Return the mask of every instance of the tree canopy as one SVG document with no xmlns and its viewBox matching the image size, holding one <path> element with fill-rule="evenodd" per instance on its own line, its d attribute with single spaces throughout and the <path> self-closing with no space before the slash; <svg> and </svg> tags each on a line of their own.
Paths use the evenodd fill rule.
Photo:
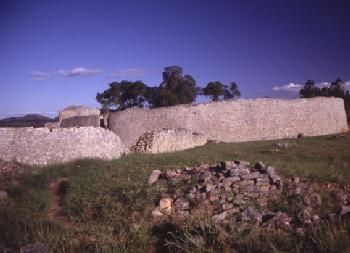
<svg viewBox="0 0 350 253">
<path fill-rule="evenodd" d="M 139 107 L 143 107 L 146 100 L 145 95 L 147 91 L 147 86 L 143 82 L 139 81 L 134 82 L 128 81 L 122 81 L 120 82 L 113 82 L 109 84 L 109 88 L 101 93 L 97 93 L 96 100 L 101 104 L 104 109 L 108 108 L 111 109 L 123 110 L 127 108 L 135 107 L 135 106 Z"/>
<path fill-rule="evenodd" d="M 202 94 L 206 96 L 209 96 L 212 101 L 218 101 L 224 99 L 232 99 L 236 97 L 240 97 L 241 94 L 236 83 L 232 81 L 230 85 L 225 85 L 218 81 L 215 82 L 209 82 L 206 87 L 202 89 Z"/>
<path fill-rule="evenodd" d="M 148 106 L 153 108 L 160 107 L 171 106 L 179 104 L 187 104 L 192 103 L 196 100 L 197 92 L 196 81 L 192 76 L 188 75 L 182 76 L 182 68 L 177 66 L 172 66 L 170 67 L 166 67 L 163 73 L 163 80 L 159 87 L 150 87 L 140 81 L 133 82 L 129 81 L 113 82 L 109 84 L 109 88 L 101 93 L 97 93 L 96 100 L 101 104 L 104 109 L 110 109 L 123 110 L 127 108 Z"/>
</svg>

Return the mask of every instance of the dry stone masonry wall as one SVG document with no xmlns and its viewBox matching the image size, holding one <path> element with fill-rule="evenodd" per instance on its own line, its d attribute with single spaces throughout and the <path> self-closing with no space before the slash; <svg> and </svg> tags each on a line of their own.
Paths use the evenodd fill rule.
<svg viewBox="0 0 350 253">
<path fill-rule="evenodd" d="M 59 121 L 61 122 L 65 119 L 69 118 L 87 116 L 95 116 L 99 117 L 100 115 L 100 110 L 98 109 L 81 106 L 70 106 L 66 108 L 59 112 Z"/>
<path fill-rule="evenodd" d="M 337 98 L 314 98 L 310 99 L 250 99 L 233 101 L 215 102 L 192 106 L 184 105 L 149 110 L 135 108 L 119 112 L 110 113 L 109 124 L 110 129 L 117 134 L 128 147 L 134 145 L 143 133 L 165 128 L 185 128 L 191 131 L 203 134 L 207 136 L 209 140 L 216 140 L 226 142 L 237 142 L 259 140 L 267 140 L 298 137 L 296 136 L 301 133 L 305 136 L 312 136 L 332 134 L 347 131 L 348 128 L 344 106 L 344 100 Z"/>
<path fill-rule="evenodd" d="M 139 139 L 136 144 L 130 149 L 133 151 L 139 153 L 157 153 L 172 152 L 192 148 L 198 146 L 206 145 L 207 139 L 205 135 L 194 133 L 186 129 L 163 129 L 161 130 L 153 131 L 144 133 Z"/>
<path fill-rule="evenodd" d="M 82 127 L 80 128 L 60 128 L 51 130 L 47 128 L 0 128 L 0 159 L 6 161 L 14 161 L 25 164 L 36 165 L 42 165 L 66 162 L 77 159 L 86 158 L 115 159 L 120 157 L 124 151 L 124 146 L 119 137 L 112 132 L 102 128 Z"/>
</svg>

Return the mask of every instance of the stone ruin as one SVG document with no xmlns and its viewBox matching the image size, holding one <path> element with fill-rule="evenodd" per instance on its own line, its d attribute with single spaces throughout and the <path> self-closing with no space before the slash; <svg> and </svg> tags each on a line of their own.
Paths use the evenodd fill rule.
<svg viewBox="0 0 350 253">
<path fill-rule="evenodd" d="M 139 153 L 157 153 L 172 152 L 192 148 L 204 145 L 208 142 L 206 136 L 197 133 L 193 133 L 186 129 L 180 128 L 178 129 L 165 129 L 147 132 L 142 135 L 137 142 L 132 148 L 131 146 L 131 151 Z"/>
<path fill-rule="evenodd" d="M 49 122 L 44 126 L 51 129 L 60 127 L 64 128 L 79 127 L 101 127 L 101 120 L 104 120 L 103 116 L 100 114 L 100 110 L 98 109 L 82 106 L 68 106 L 59 112 L 59 122 Z"/>
<path fill-rule="evenodd" d="M 259 224 L 268 229 L 275 228 L 287 230 L 294 229 L 298 232 L 303 232 L 306 226 L 313 226 L 325 221 L 335 222 L 339 218 L 350 214 L 350 187 L 346 189 L 334 184 L 319 185 L 315 183 L 302 182 L 299 178 L 282 179 L 277 173 L 273 166 L 266 166 L 261 162 L 257 162 L 254 166 L 250 166 L 248 162 L 242 161 L 226 161 L 216 165 L 202 165 L 197 167 L 174 170 L 153 170 L 149 179 L 149 185 L 158 184 L 164 191 L 157 207 L 153 210 L 152 215 L 154 219 L 160 219 L 164 217 L 173 216 L 177 218 L 184 218 L 199 215 L 205 215 L 211 217 L 212 221 L 216 223 L 234 222 L 243 226 L 250 223 Z M 270 204 L 279 199 L 282 195 L 288 198 L 295 198 L 299 200 L 300 210 L 295 217 L 291 217 L 286 213 L 272 208 Z M 337 196 L 337 200 L 341 208 L 339 213 L 330 213 L 326 215 L 318 213 L 318 208 L 322 203 L 321 193 L 324 194 L 328 193 L 332 196 Z"/>
<path fill-rule="evenodd" d="M 55 163 L 67 161 L 73 159 L 69 154 L 76 153 L 74 159 L 94 157 L 94 149 L 99 151 L 98 157 L 118 157 L 122 153 L 136 152 L 145 153 L 161 153 L 178 151 L 203 145 L 209 142 L 234 142 L 294 138 L 301 135 L 310 136 L 333 134 L 348 131 L 343 100 L 338 98 L 314 98 L 310 99 L 262 99 L 214 102 L 196 105 L 182 105 L 153 109 L 144 109 L 134 108 L 122 111 L 114 112 L 81 106 L 70 106 L 59 112 L 59 121 L 47 123 L 46 128 L 35 131 L 26 128 L 10 129 L 4 129 L 0 131 L 3 140 L 0 139 L 0 159 L 6 160 L 11 159 L 28 164 L 46 164 L 46 159 L 40 159 L 41 154 L 50 153 L 50 157 L 59 149 L 60 156 L 54 158 Z M 82 142 L 93 143 L 91 148 L 85 145 L 76 146 L 70 139 Z M 44 149 L 48 142 L 51 150 Z M 107 134 L 100 134 L 103 127 Z M 113 139 L 118 139 L 118 143 L 112 144 Z M 100 151 L 107 146 L 107 152 Z M 113 153 L 117 146 L 117 154 Z M 67 131 L 73 127 L 74 131 Z M 90 127 L 96 130 L 85 129 Z M 105 139 L 109 136 L 114 136 L 109 139 Z M 35 135 L 35 141 L 31 141 Z"/>
</svg>

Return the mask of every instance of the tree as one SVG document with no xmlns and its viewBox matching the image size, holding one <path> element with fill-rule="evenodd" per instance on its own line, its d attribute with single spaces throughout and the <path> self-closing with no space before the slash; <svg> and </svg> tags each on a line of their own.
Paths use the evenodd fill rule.
<svg viewBox="0 0 350 253">
<path fill-rule="evenodd" d="M 109 84 L 109 88 L 101 93 L 97 93 L 96 98 L 97 102 L 101 104 L 103 109 L 112 109 L 123 110 L 127 108 L 135 107 L 143 107 L 146 100 L 145 96 L 148 87 L 142 82 L 140 81 L 133 82 L 129 81 L 123 81 L 119 82 L 113 82 Z"/>
<path fill-rule="evenodd" d="M 312 80 L 307 80 L 307 81 L 304 86 L 299 92 L 301 98 L 310 98 L 321 95 L 320 94 L 320 89 L 317 87 L 316 86 L 314 81 Z"/>
<path fill-rule="evenodd" d="M 150 106 L 154 108 L 159 107 L 173 106 L 180 104 L 188 104 L 194 102 L 196 98 L 197 94 L 196 80 L 192 76 L 188 75 L 182 76 L 182 68 L 177 66 L 173 66 L 171 67 L 166 67 L 163 73 L 163 81 L 159 87 L 154 87 L 149 89 L 146 95 L 146 98 Z"/>
<path fill-rule="evenodd" d="M 218 81 L 214 82 L 209 82 L 206 87 L 202 89 L 202 94 L 206 96 L 209 96 L 212 101 L 218 101 L 224 99 L 232 99 L 236 97 L 240 97 L 241 94 L 236 83 L 232 82 L 229 86 L 225 85 Z"/>
<path fill-rule="evenodd" d="M 343 85 L 343 81 L 339 78 L 335 80 L 337 81 L 332 82 L 329 88 L 329 96 L 339 97 L 340 98 L 344 98 L 345 94 L 345 90 Z"/>
<path fill-rule="evenodd" d="M 235 82 L 231 82 L 230 86 L 225 90 L 224 99 L 234 99 L 236 97 L 240 97 L 241 95 L 240 91 L 238 90 L 238 86 Z"/>
</svg>

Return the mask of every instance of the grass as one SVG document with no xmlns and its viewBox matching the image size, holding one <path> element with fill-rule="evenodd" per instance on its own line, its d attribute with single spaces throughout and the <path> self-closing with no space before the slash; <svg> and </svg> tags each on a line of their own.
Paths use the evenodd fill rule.
<svg viewBox="0 0 350 253">
<path fill-rule="evenodd" d="M 192 252 L 215 252 L 219 251 L 242 252 L 342 252 L 349 246 L 345 243 L 349 240 L 349 228 L 339 224 L 335 226 L 326 226 L 312 232 L 308 237 L 299 238 L 292 233 L 280 232 L 265 234 L 257 228 L 242 232 L 232 227 L 221 228 L 204 218 L 200 220 L 192 219 L 180 223 L 171 219 L 157 223 L 153 222 L 150 215 L 163 191 L 162 184 L 148 186 L 147 181 L 152 169 L 180 168 L 208 163 L 212 164 L 225 160 L 245 160 L 253 163 L 259 160 L 276 167 L 279 173 L 288 176 L 300 176 L 319 182 L 332 182 L 347 186 L 350 182 L 350 134 L 335 136 L 328 136 L 275 141 L 269 141 L 226 144 L 212 144 L 185 151 L 166 154 L 148 155 L 131 155 L 112 161 L 84 160 L 42 168 L 27 168 L 27 173 L 15 177 L 3 184 L 10 195 L 8 199 L 0 201 L 0 251 L 17 252 L 20 246 L 30 243 L 42 242 L 48 245 L 53 252 L 169 252 L 173 251 Z M 46 219 L 50 201 L 48 191 L 50 183 L 59 178 L 69 178 L 61 185 L 60 194 L 62 209 L 60 215 L 65 219 L 54 221 Z M 276 152 L 273 147 L 277 142 L 286 142 L 297 143 L 294 147 Z M 288 209 L 288 202 L 280 202 L 281 208 Z"/>
</svg>

